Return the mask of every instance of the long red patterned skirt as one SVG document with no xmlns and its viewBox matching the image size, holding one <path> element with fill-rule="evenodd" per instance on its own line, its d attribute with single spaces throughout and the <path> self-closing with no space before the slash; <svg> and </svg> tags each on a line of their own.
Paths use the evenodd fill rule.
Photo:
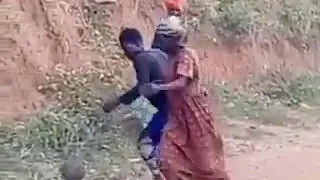
<svg viewBox="0 0 320 180">
<path fill-rule="evenodd" d="M 180 94 L 180 98 L 179 96 L 169 98 L 171 102 L 170 113 L 160 145 L 160 167 L 163 178 L 161 179 L 170 180 L 228 180 L 230 179 L 225 170 L 223 143 L 221 137 L 214 125 L 215 123 L 207 101 L 205 96 L 197 95 L 192 96 Z"/>
</svg>

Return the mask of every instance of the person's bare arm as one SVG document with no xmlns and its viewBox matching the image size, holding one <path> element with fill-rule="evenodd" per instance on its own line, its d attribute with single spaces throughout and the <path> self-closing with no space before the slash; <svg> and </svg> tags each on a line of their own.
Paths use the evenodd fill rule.
<svg viewBox="0 0 320 180">
<path fill-rule="evenodd" d="M 148 65 L 145 58 L 147 58 L 148 57 L 140 56 L 142 57 L 138 57 L 136 61 L 134 63 L 134 67 L 136 72 L 136 76 L 138 83 L 132 88 L 119 97 L 114 98 L 104 103 L 103 108 L 105 112 L 109 112 L 121 104 L 129 105 L 130 104 L 134 101 L 140 96 L 139 87 L 142 84 L 147 83 L 150 81 L 149 76 L 149 70 Z"/>
<path fill-rule="evenodd" d="M 181 58 L 178 62 L 176 72 L 179 76 L 178 78 L 171 82 L 166 84 L 160 84 L 159 86 L 159 90 L 172 90 L 181 89 L 187 86 L 194 78 L 195 74 L 194 60 L 193 54 L 191 54 L 188 52 L 184 52 L 183 56 Z"/>
<path fill-rule="evenodd" d="M 159 84 L 159 90 L 174 90 L 181 89 L 187 86 L 188 83 L 190 79 L 188 77 L 184 76 L 180 76 L 180 77 L 173 81 L 169 83 L 165 84 Z"/>
</svg>

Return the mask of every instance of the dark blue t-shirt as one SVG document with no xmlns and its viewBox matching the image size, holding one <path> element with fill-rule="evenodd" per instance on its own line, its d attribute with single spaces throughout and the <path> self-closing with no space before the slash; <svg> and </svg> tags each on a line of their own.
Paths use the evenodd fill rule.
<svg viewBox="0 0 320 180">
<path fill-rule="evenodd" d="M 126 104 L 131 104 L 134 100 L 140 96 L 138 89 L 138 86 L 146 83 L 164 80 L 164 75 L 160 64 L 169 63 L 168 57 L 165 53 L 160 50 L 156 49 L 152 49 L 146 51 L 140 52 L 134 59 L 133 63 L 136 73 L 136 77 L 138 82 L 136 86 L 131 89 L 121 96 L 120 99 L 121 103 Z M 158 109 L 158 111 L 167 111 L 167 99 L 166 95 L 164 91 L 160 91 L 159 93 L 151 97 L 147 98 L 154 107 Z"/>
</svg>

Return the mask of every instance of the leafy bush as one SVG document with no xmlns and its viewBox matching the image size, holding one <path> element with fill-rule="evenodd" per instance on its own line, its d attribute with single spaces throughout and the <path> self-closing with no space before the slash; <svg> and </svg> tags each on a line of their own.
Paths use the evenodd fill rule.
<svg viewBox="0 0 320 180">
<path fill-rule="evenodd" d="M 196 18 L 200 24 L 209 21 L 212 25 L 220 34 L 229 36 L 242 35 L 253 33 L 258 33 L 262 31 L 268 33 L 272 33 L 277 32 L 289 38 L 295 38 L 304 39 L 319 35 L 320 23 L 319 19 L 320 17 L 320 2 L 313 0 L 286 0 L 282 1 L 260 0 L 220 0 L 216 1 L 210 0 L 196 1 L 198 0 L 192 0 L 190 2 L 192 9 L 191 15 L 194 23 Z"/>
<path fill-rule="evenodd" d="M 302 103 L 306 103 L 314 105 L 320 103 L 318 98 L 320 82 L 320 77 L 316 75 L 312 75 L 308 74 L 295 77 L 295 76 L 284 73 L 276 72 L 271 72 L 273 73 L 267 74 L 248 84 L 247 87 L 251 92 L 258 93 L 268 98 L 273 101 L 277 101 L 287 106 L 292 107 L 299 107 Z"/>
<path fill-rule="evenodd" d="M 135 107 L 136 114 L 131 113 L 133 109 L 127 108 L 108 115 L 101 111 L 102 96 L 112 96 L 113 93 L 119 91 L 125 84 L 120 87 L 115 86 L 112 84 L 123 84 L 114 77 L 109 75 L 108 71 L 103 71 L 96 66 L 88 66 L 84 69 L 67 70 L 63 68 L 59 69 L 57 74 L 48 77 L 48 83 L 38 88 L 57 104 L 49 109 L 27 119 L 25 124 L 21 124 L 7 135 L 5 143 L 8 147 L 8 151 L 11 151 L 11 157 L 21 168 L 14 172 L 10 172 L 12 176 L 22 179 L 28 179 L 32 180 L 39 179 L 55 179 L 59 174 L 59 166 L 64 157 L 74 153 L 82 155 L 86 161 L 88 161 L 89 174 L 93 179 L 97 176 L 102 176 L 101 173 L 109 173 L 116 176 L 120 175 L 117 171 L 117 164 L 124 165 L 128 165 L 130 159 L 126 156 L 136 157 L 134 141 L 132 141 L 132 134 L 128 135 L 128 131 L 134 129 L 138 129 L 139 123 L 137 116 L 146 114 L 145 109 Z M 126 127 L 116 121 L 123 122 L 127 120 L 138 125 L 135 127 Z M 132 174 L 131 166 L 127 171 Z M 108 175 L 103 175 L 103 177 L 108 177 Z M 24 177 L 28 174 L 28 178 Z"/>
</svg>

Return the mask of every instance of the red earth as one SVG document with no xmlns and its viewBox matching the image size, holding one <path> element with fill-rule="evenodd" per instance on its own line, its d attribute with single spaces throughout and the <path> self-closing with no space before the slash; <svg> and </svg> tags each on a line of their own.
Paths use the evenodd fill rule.
<svg viewBox="0 0 320 180">
<path fill-rule="evenodd" d="M 62 64 L 72 67 L 78 67 L 91 60 L 101 58 L 100 54 L 81 44 L 81 39 L 85 30 L 82 13 L 80 9 L 80 3 L 90 1 L 68 0 L 28 0 L 0 0 L 0 22 L 2 26 L 0 30 L 5 35 L 1 37 L 0 52 L 0 96 L 2 105 L 0 109 L 0 119 L 3 124 L 6 119 L 34 112 L 46 104 L 46 100 L 38 90 L 38 86 L 43 82 L 46 73 L 53 72 L 56 65 Z M 280 180 L 284 179 L 299 180 L 305 179 L 310 180 L 320 179 L 320 145 L 319 130 L 304 131 L 287 128 L 278 129 L 274 127 L 271 131 L 276 135 L 262 140 L 261 147 L 255 147 L 260 143 L 255 143 L 243 152 L 229 148 L 232 155 L 228 159 L 228 167 L 233 179 L 244 180 Z M 199 52 L 203 66 L 203 72 L 206 76 L 205 82 L 211 83 L 213 79 L 227 81 L 241 79 L 257 72 L 263 72 L 271 68 L 276 68 L 284 64 L 289 69 L 297 71 L 306 70 L 313 66 L 313 60 L 319 58 L 313 53 L 302 55 L 299 50 L 286 41 L 275 39 L 254 38 L 252 44 L 247 46 L 239 46 L 233 43 L 223 43 L 198 35 L 191 35 L 190 46 Z M 107 22 L 113 26 L 115 31 L 119 31 L 121 25 L 137 27 L 144 33 L 146 39 L 150 40 L 156 23 L 164 13 L 156 0 L 118 0 L 114 5 L 100 5 L 115 12 Z M 227 147 L 237 142 L 235 138 L 229 135 L 230 142 L 227 137 Z M 287 134 L 295 135 L 292 142 L 288 143 Z M 235 129 L 239 131 L 246 127 L 239 125 Z M 232 134 L 232 129 L 226 128 L 227 134 Z M 202 29 L 203 33 L 210 32 L 210 29 Z M 124 75 L 131 76 L 131 72 L 127 71 Z M 246 142 L 243 137 L 240 143 Z M 246 137 L 249 141 L 253 137 Z"/>
</svg>

